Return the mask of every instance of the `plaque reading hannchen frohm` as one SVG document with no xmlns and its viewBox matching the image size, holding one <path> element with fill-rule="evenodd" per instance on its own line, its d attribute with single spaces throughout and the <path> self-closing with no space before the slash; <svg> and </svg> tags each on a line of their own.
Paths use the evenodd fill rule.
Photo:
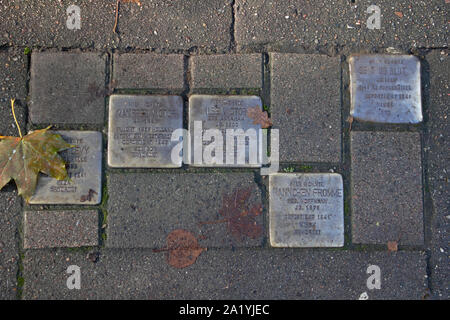
<svg viewBox="0 0 450 320">
<path fill-rule="evenodd" d="M 275 247 L 340 247 L 344 245 L 344 219 L 343 196 L 343 183 L 341 174 L 331 173 L 278 173 L 269 176 L 269 212 L 270 244 Z"/>
</svg>

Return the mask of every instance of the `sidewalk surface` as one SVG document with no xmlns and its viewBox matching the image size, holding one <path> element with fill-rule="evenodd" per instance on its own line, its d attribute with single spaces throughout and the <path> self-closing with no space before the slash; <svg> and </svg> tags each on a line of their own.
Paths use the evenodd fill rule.
<svg viewBox="0 0 450 320">
<path fill-rule="evenodd" d="M 362 295 L 372 299 L 450 299 L 449 233 L 450 203 L 448 180 L 450 154 L 448 24 L 450 4 L 445 0 L 415 1 L 375 1 L 381 12 L 381 29 L 369 29 L 366 22 L 373 13 L 366 13 L 372 1 L 172 0 L 121 1 L 115 32 L 116 0 L 78 1 L 0 0 L 0 135 L 19 135 L 10 110 L 10 99 L 15 98 L 17 122 L 25 132 L 51 126 L 79 144 L 80 158 L 85 150 L 91 171 L 80 177 L 87 188 L 67 203 L 70 186 L 60 184 L 52 186 L 62 198 L 48 198 L 48 194 L 37 194 L 30 204 L 19 198 L 13 181 L 0 191 L 0 299 L 359 299 Z M 260 175 L 260 169 L 192 166 L 149 168 L 116 166 L 108 159 L 109 125 L 116 113 L 110 113 L 110 95 L 176 95 L 169 105 L 180 105 L 179 123 L 186 129 L 190 126 L 189 98 L 193 95 L 259 96 L 279 135 L 280 171 L 284 173 L 339 173 L 343 180 L 344 245 L 340 247 L 276 248 L 270 240 L 269 177 Z M 349 56 L 366 53 L 415 55 L 420 60 L 421 92 L 423 121 L 416 124 L 371 123 L 351 118 Z M 176 229 L 189 230 L 196 238 L 200 254 L 194 264 L 179 269 L 169 263 L 168 235 Z M 250 232 L 223 220 L 227 199 L 247 191 L 249 211 L 260 209 Z M 81 289 L 69 289 L 67 268 L 73 264 L 81 269 Z M 81 28 L 69 29 L 67 9 L 73 4 L 80 8 Z M 367 287 L 370 265 L 380 267 L 380 288 Z M 163 97 L 160 110 L 171 117 L 176 111 L 165 109 Z M 114 163 L 132 163 L 127 159 L 114 159 Z M 87 131 L 83 136 L 72 131 Z"/>
</svg>

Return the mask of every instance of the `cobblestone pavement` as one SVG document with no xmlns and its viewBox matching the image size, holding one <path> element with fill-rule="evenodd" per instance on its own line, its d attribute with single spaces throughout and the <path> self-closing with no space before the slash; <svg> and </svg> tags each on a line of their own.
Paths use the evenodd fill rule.
<svg viewBox="0 0 450 320">
<path fill-rule="evenodd" d="M 448 12 L 450 5 L 445 0 L 417 1 L 376 1 L 381 11 L 381 29 L 368 29 L 371 1 L 153 0 L 121 2 L 114 33 L 116 0 L 60 0 L 51 5 L 45 0 L 0 0 L 0 135 L 19 135 L 10 110 L 10 99 L 15 98 L 17 119 L 24 132 L 51 125 L 77 145 L 76 151 L 62 155 L 75 165 L 69 169 L 75 184 L 44 182 L 30 204 L 19 198 L 13 181 L 0 191 L 0 299 L 358 299 L 367 295 L 369 299 L 449 299 L 449 141 L 449 89 Z M 177 123 L 192 131 L 191 120 L 202 115 L 193 111 L 194 94 L 196 107 L 214 115 L 221 111 L 213 96 L 221 95 L 225 104 L 258 101 L 273 121 L 272 129 L 279 132 L 280 172 L 302 177 L 301 173 L 336 173 L 342 176 L 344 246 L 272 247 L 269 205 L 276 195 L 269 192 L 269 178 L 252 165 L 236 168 L 190 164 L 169 165 L 169 147 L 154 156 L 154 148 L 136 147 L 128 150 L 124 141 L 133 141 L 124 126 L 112 130 L 111 123 L 130 116 L 141 133 L 149 126 L 175 129 Z M 418 123 L 374 123 L 352 118 L 349 59 L 352 54 L 411 54 L 420 60 L 422 120 Z M 168 236 L 179 228 L 194 234 L 200 254 L 192 265 L 179 269 L 169 262 L 173 253 Z M 81 29 L 69 29 L 67 9 L 71 4 L 80 7 Z M 81 289 L 68 289 L 68 266 L 80 267 Z M 152 163 L 133 165 L 131 158 L 117 156 L 132 151 L 153 156 Z M 154 100 L 124 100 L 110 101 L 110 95 L 145 95 Z M 88 174 L 77 171 L 77 164 L 89 163 Z M 139 123 L 151 113 L 151 125 Z M 163 130 L 154 135 L 169 141 Z M 243 98 L 233 103 L 231 95 Z M 73 131 L 87 131 L 82 137 Z M 368 283 L 379 274 L 379 281 Z M 380 273 L 370 271 L 374 265 Z"/>
</svg>

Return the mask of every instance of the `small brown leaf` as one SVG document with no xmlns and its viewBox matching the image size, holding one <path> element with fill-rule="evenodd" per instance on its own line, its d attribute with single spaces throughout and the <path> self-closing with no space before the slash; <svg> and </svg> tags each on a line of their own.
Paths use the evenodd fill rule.
<svg viewBox="0 0 450 320">
<path fill-rule="evenodd" d="M 399 251 L 398 250 L 398 245 L 397 241 L 388 241 L 387 243 L 388 251 L 393 252 Z"/>
<path fill-rule="evenodd" d="M 184 268 L 189 266 L 193 264 L 201 253 L 207 249 L 199 246 L 197 238 L 190 232 L 183 229 L 176 229 L 168 235 L 166 240 L 167 244 L 167 248 L 163 250 L 168 252 L 167 260 L 168 264 L 176 268 Z"/>
<path fill-rule="evenodd" d="M 268 128 L 272 126 L 273 124 L 271 120 L 268 116 L 268 115 L 267 111 L 261 111 L 260 107 L 256 106 L 248 108 L 247 112 L 247 116 L 253 120 L 253 124 L 260 124 L 262 128 Z"/>
</svg>

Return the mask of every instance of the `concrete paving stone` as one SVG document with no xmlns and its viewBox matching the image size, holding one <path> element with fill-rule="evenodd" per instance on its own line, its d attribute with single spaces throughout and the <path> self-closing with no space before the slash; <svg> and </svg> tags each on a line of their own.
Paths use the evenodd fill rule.
<svg viewBox="0 0 450 320">
<path fill-rule="evenodd" d="M 72 210 L 68 211 L 25 211 L 24 216 L 24 248 L 28 249 L 64 247 L 72 247 L 95 246 L 99 244 L 99 234 L 98 230 L 99 224 L 99 215 L 97 211 L 93 210 L 87 211 Z"/>
<path fill-rule="evenodd" d="M 232 96 L 218 95 L 193 95 L 189 97 L 189 131 L 191 139 L 191 158 L 190 165 L 201 167 L 261 167 L 263 160 L 262 141 L 263 137 L 261 128 L 261 124 L 257 123 L 248 115 L 251 108 L 255 108 L 262 109 L 262 102 L 260 97 L 256 96 L 244 96 L 236 95 Z M 218 130 L 218 132 L 212 132 L 210 137 L 208 130 Z M 232 135 L 233 132 L 236 140 Z"/>
<path fill-rule="evenodd" d="M 120 54 L 114 54 L 113 78 L 114 88 L 144 89 L 166 89 L 183 90 L 184 86 L 184 56 L 179 54 L 170 54 L 166 55 L 160 54 L 142 53 L 124 53 Z"/>
<path fill-rule="evenodd" d="M 0 300 L 9 300 L 16 299 L 17 293 L 17 277 L 19 253 L 19 227 L 21 216 L 21 201 L 16 191 L 6 191 L 2 190 L 0 193 Z M 9 188 L 10 186 L 4 187 Z"/>
<path fill-rule="evenodd" d="M 0 111 L 3 120 L 0 123 L 0 135 L 7 136 L 19 136 L 18 132 L 11 110 L 10 99 L 16 99 L 15 104 L 15 113 L 20 126 L 23 133 L 25 133 L 26 127 L 26 117 L 27 75 L 27 56 L 23 54 L 23 50 L 12 48 L 0 50 Z"/>
<path fill-rule="evenodd" d="M 94 131 L 55 131 L 68 143 L 76 146 L 63 151 L 60 154 L 66 163 L 66 170 L 71 181 L 58 180 L 43 174 L 40 175 L 35 192 L 29 200 L 29 204 L 66 204 L 93 205 L 101 203 L 102 187 L 102 153 L 103 149 L 102 138 L 102 133 Z"/>
<path fill-rule="evenodd" d="M 351 185 L 352 207 L 352 239 L 354 243 L 373 244 L 385 244 L 389 241 L 396 241 L 400 244 L 415 245 L 422 245 L 424 241 L 423 226 L 423 211 L 421 149 L 420 133 L 402 132 L 351 132 Z"/>
<path fill-rule="evenodd" d="M 195 264 L 183 269 L 177 269 L 167 265 L 165 253 L 154 253 L 149 250 L 110 250 L 101 250 L 97 263 L 89 258 L 92 253 L 61 250 L 27 250 L 24 262 L 24 274 L 25 278 L 24 299 L 207 299 L 240 299 L 244 300 L 263 299 L 348 299 L 357 300 L 365 291 L 370 299 L 420 299 L 426 294 L 426 256 L 420 252 L 360 252 L 282 249 L 266 249 L 208 250 L 200 255 Z M 65 272 L 70 265 L 80 266 L 81 280 L 81 290 L 69 290 L 66 285 L 69 275 Z M 371 264 L 380 267 L 380 289 L 367 289 L 367 280 L 370 275 L 366 271 Z"/>
<path fill-rule="evenodd" d="M 270 244 L 275 247 L 342 247 L 344 243 L 344 200 L 342 175 L 334 173 L 277 173 L 269 176 L 269 218 Z"/>
<path fill-rule="evenodd" d="M 396 1 L 395 4 L 388 0 L 380 0 L 375 3 L 371 0 L 363 0 L 353 3 L 349 1 L 308 1 L 302 0 L 280 1 L 236 0 L 235 5 L 235 37 L 239 50 L 267 45 L 269 50 L 297 50 L 302 51 L 306 49 L 342 48 L 351 52 L 365 49 L 394 47 L 405 50 L 418 47 L 448 47 L 448 39 L 447 8 L 445 2 L 440 0 L 411 2 L 407 0 Z M 367 21 L 372 14 L 367 13 L 367 9 L 374 4 L 380 7 L 381 13 L 381 29 L 371 30 L 367 28 Z"/>
<path fill-rule="evenodd" d="M 340 58 L 321 55 L 288 54 L 270 53 L 271 65 L 271 105 L 270 109 L 274 129 L 279 129 L 280 162 L 332 162 L 337 163 L 341 161 L 341 100 L 340 96 L 341 82 Z"/>
<path fill-rule="evenodd" d="M 234 54 L 230 55 L 209 55 L 191 56 L 192 65 L 191 70 L 192 82 L 191 87 L 195 89 L 216 88 L 224 89 L 243 88 L 262 88 L 263 82 L 263 62 L 261 54 Z"/>
<path fill-rule="evenodd" d="M 107 247 L 122 248 L 164 248 L 166 244 L 166 238 L 171 231 L 178 229 L 185 229 L 198 237 L 202 247 L 260 246 L 264 238 L 264 221 L 262 211 L 252 219 L 233 215 L 233 219 L 219 213 L 224 208 L 227 213 L 234 207 L 233 200 L 230 206 L 227 198 L 236 196 L 237 191 L 241 197 L 249 189 L 248 201 L 242 205 L 237 205 L 237 212 L 249 211 L 253 207 L 258 208 L 262 200 L 261 191 L 255 182 L 253 173 L 190 173 L 186 174 L 178 173 L 109 173 L 108 178 L 108 189 L 109 193 L 108 210 Z M 254 238 L 246 235 L 258 227 L 260 234 L 255 233 Z M 230 230 L 243 231 L 234 235 Z M 229 219 L 222 222 L 217 220 Z"/>
<path fill-rule="evenodd" d="M 90 124 L 103 124 L 104 120 L 105 96 L 105 74 L 106 62 L 104 54 L 96 53 L 43 52 L 33 52 L 31 60 L 31 84 L 30 118 L 32 123 L 49 123 L 53 124 L 64 123 L 77 124 L 81 123 Z"/>
<path fill-rule="evenodd" d="M 231 0 L 210 0 L 207 4 L 202 0 L 195 0 L 187 2 L 183 0 L 153 0 L 151 1 L 141 1 L 141 6 L 135 3 L 121 4 L 118 28 L 121 39 L 120 47 L 125 48 L 129 47 L 140 48 L 176 49 L 181 50 L 197 49 L 202 51 L 223 52 L 229 47 L 231 39 L 230 29 L 232 22 Z"/>
<path fill-rule="evenodd" d="M 448 117 L 449 113 L 449 86 L 448 75 L 450 71 L 450 65 L 449 52 L 444 50 L 434 50 L 426 56 L 426 60 L 429 66 L 430 78 L 429 86 L 430 100 L 428 111 L 429 120 L 428 125 L 429 134 L 424 146 L 428 153 L 428 178 L 431 196 L 433 204 L 433 214 L 431 222 L 430 264 L 431 276 L 431 289 L 433 298 L 440 299 L 450 299 L 449 279 L 450 273 L 450 249 L 449 245 L 450 241 L 450 231 L 449 227 L 450 215 L 450 193 L 448 180 L 450 170 L 449 166 L 450 152 L 450 131 Z"/>
<path fill-rule="evenodd" d="M 2 16 L 0 23 L 0 44 L 7 44 L 17 46 L 42 47 L 74 47 L 103 49 L 104 48 L 116 48 L 119 42 L 118 35 L 113 33 L 115 13 L 115 1 L 103 0 L 61 0 L 54 3 L 50 6 L 46 0 L 30 0 L 26 1 L 14 0 L 0 0 L 0 16 Z M 67 28 L 67 21 L 69 17 L 66 11 L 71 5 L 77 5 L 80 9 L 81 25 L 79 30 Z"/>
<path fill-rule="evenodd" d="M 177 168 L 182 166 L 182 157 L 172 158 L 172 152 L 180 142 L 172 140 L 172 135 L 175 130 L 182 129 L 183 115 L 183 102 L 181 96 L 165 95 L 114 95 L 110 96 L 109 113 L 108 154 L 108 165 L 112 167 L 148 167 Z"/>
</svg>

